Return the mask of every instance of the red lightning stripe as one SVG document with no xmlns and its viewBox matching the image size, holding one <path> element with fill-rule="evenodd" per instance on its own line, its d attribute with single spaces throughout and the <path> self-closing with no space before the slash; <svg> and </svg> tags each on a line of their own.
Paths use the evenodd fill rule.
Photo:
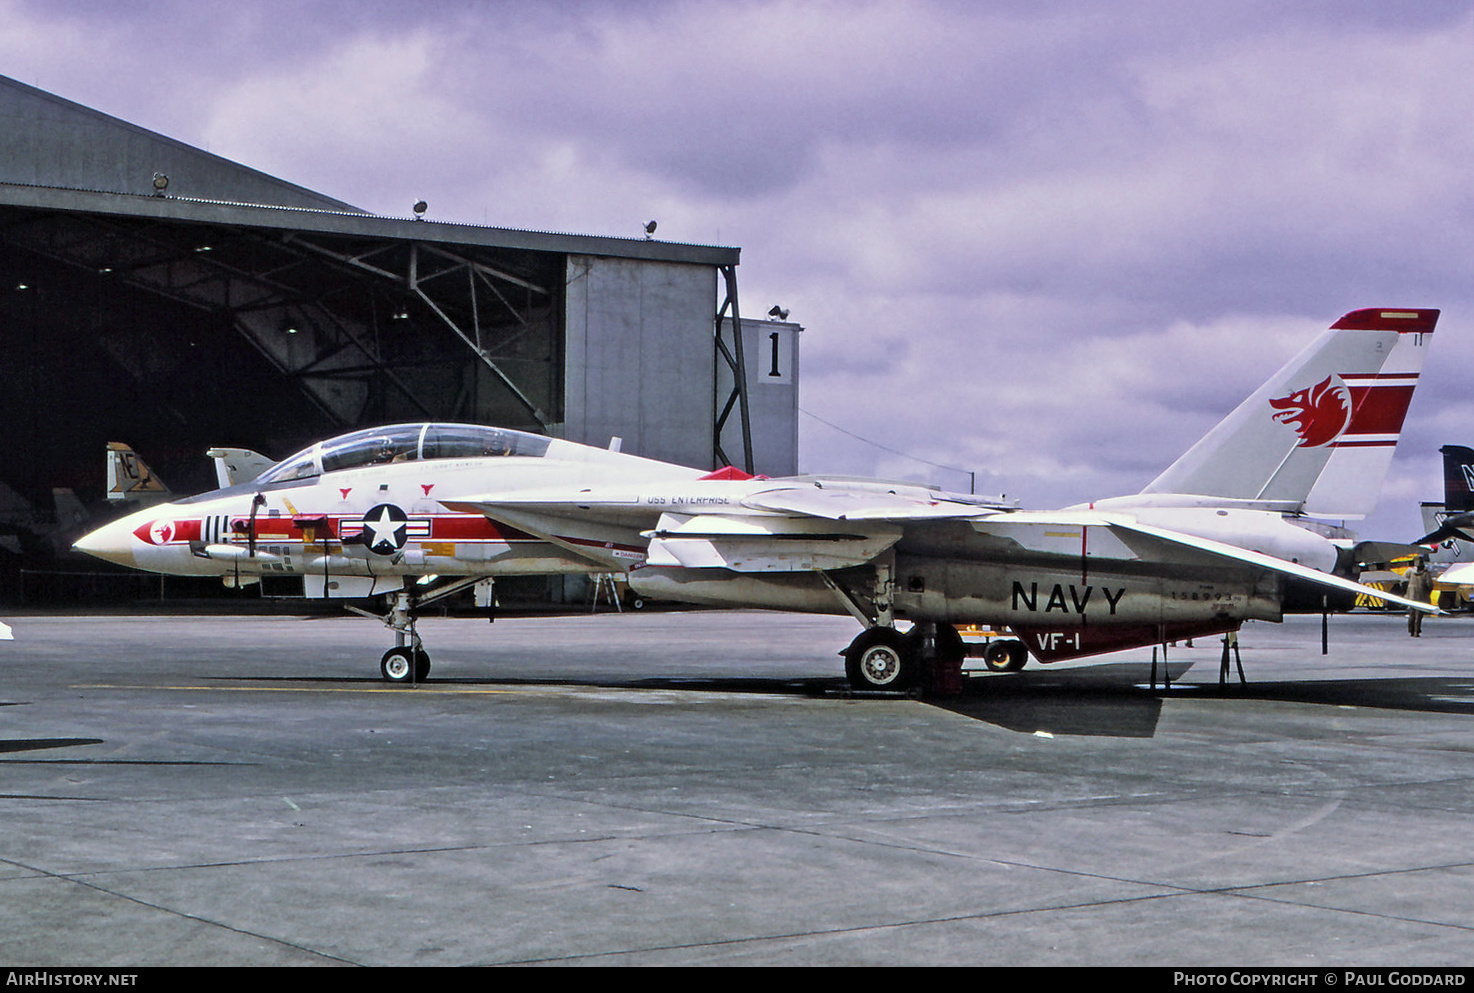
<svg viewBox="0 0 1474 993">
<path fill-rule="evenodd" d="M 1353 376 L 1342 377 L 1351 396 L 1352 416 L 1341 438 L 1334 443 L 1334 447 L 1371 447 L 1395 445 L 1412 398 L 1418 375 L 1405 373 Z"/>
</svg>

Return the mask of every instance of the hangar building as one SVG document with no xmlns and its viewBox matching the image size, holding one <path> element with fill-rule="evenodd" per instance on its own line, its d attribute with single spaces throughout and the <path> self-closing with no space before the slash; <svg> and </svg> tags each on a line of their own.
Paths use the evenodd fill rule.
<svg viewBox="0 0 1474 993">
<path fill-rule="evenodd" d="M 0 76 L 0 417 L 0 573 L 19 548 L 64 547 L 72 536 L 46 531 L 53 487 L 68 487 L 85 501 L 102 497 L 104 445 L 112 440 L 130 443 L 175 491 L 203 490 L 214 484 L 207 447 L 245 447 L 279 459 L 320 438 L 372 424 L 432 419 L 503 425 L 602 446 L 619 436 L 626 452 L 698 467 L 733 465 L 772 476 L 797 470 L 798 325 L 741 318 L 737 289 L 738 248 L 506 229 L 379 216 Z"/>
</svg>

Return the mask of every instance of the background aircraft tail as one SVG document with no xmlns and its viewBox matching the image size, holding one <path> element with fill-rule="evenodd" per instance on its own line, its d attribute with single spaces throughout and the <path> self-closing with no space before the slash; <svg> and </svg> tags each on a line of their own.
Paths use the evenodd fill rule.
<svg viewBox="0 0 1474 993">
<path fill-rule="evenodd" d="M 1146 488 L 1143 494 L 1186 494 L 1258 503 L 1286 512 L 1337 518 L 1363 517 L 1374 510 L 1440 311 L 1427 309 L 1367 309 L 1348 313 L 1279 371 Z"/>
<path fill-rule="evenodd" d="M 1443 504 L 1421 504 L 1424 528 L 1428 532 L 1416 543 L 1422 545 L 1445 545 L 1444 549 L 1435 552 L 1435 561 L 1451 550 L 1456 558 L 1463 553 L 1463 548 L 1448 543 L 1454 540 L 1462 542 L 1474 542 L 1474 449 L 1462 446 L 1447 445 L 1440 448 L 1444 461 L 1445 499 Z"/>
<path fill-rule="evenodd" d="M 55 520 L 58 530 L 65 534 L 76 531 L 86 525 L 91 516 L 83 503 L 71 488 L 52 488 L 55 513 Z"/>
<path fill-rule="evenodd" d="M 114 502 L 131 501 L 157 502 L 169 496 L 170 490 L 126 443 L 112 442 L 107 445 L 106 455 L 107 477 L 107 499 Z"/>
<path fill-rule="evenodd" d="M 223 488 L 251 481 L 277 464 L 274 460 L 248 449 L 217 447 L 209 449 L 206 453 L 214 462 L 219 487 Z"/>
<path fill-rule="evenodd" d="M 1474 449 L 1462 446 L 1448 445 L 1439 448 L 1444 460 L 1444 482 L 1445 492 L 1444 509 L 1448 514 L 1463 513 L 1474 511 Z"/>
</svg>

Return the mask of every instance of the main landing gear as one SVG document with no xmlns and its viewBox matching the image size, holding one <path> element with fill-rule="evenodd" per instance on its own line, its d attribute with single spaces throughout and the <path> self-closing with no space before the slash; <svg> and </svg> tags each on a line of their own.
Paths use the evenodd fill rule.
<svg viewBox="0 0 1474 993">
<path fill-rule="evenodd" d="M 413 685 L 426 680 L 431 668 L 430 658 L 416 630 L 417 611 L 433 602 L 460 591 L 480 581 L 481 577 L 468 577 L 416 595 L 408 590 L 401 590 L 390 595 L 390 610 L 385 614 L 376 614 L 351 605 L 346 605 L 348 610 L 377 620 L 395 631 L 396 645 L 382 655 L 380 669 L 383 680 L 394 684 Z"/>
<path fill-rule="evenodd" d="M 960 694 L 962 686 L 962 660 L 969 654 L 967 646 L 953 624 L 920 620 L 904 635 L 894 627 L 895 566 L 893 556 L 883 556 L 877 561 L 872 575 L 842 581 L 839 573 L 820 572 L 820 576 L 847 611 L 866 627 L 843 652 L 850 687 L 859 690 L 919 691 L 943 696 Z M 1029 656 L 1023 641 L 1009 640 L 990 643 L 984 660 L 990 670 L 1004 672 L 1020 670 Z"/>
<path fill-rule="evenodd" d="M 904 634 L 891 627 L 872 626 L 857 636 L 844 653 L 848 681 L 853 689 L 904 691 L 916 688 L 946 695 L 959 685 L 962 660 L 970 653 L 954 626 L 943 623 L 920 622 Z M 1009 639 L 990 642 L 982 655 L 988 671 L 1003 673 L 1020 671 L 1027 662 L 1028 652 L 1022 640 Z"/>
<path fill-rule="evenodd" d="M 904 634 L 890 626 L 872 626 L 857 636 L 844 653 L 847 678 L 853 688 L 863 690 L 945 689 L 941 684 L 960 680 L 961 663 L 967 650 L 955 627 L 946 623 L 919 622 Z"/>
</svg>

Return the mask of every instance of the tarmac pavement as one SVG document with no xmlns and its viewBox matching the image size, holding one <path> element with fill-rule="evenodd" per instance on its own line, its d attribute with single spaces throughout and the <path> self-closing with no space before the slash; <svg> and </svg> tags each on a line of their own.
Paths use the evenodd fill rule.
<svg viewBox="0 0 1474 993">
<path fill-rule="evenodd" d="M 359 618 L 7 616 L 16 640 L 0 644 L 0 966 L 325 965 L 831 965 L 1461 966 L 1474 958 L 1474 619 L 1433 618 L 1414 641 L 1396 614 L 1332 618 L 1329 655 L 1321 656 L 1319 617 L 1246 626 L 1240 641 L 1249 686 L 1218 687 L 1219 641 L 1168 649 L 1173 689 L 1150 688 L 1151 649 L 1009 674 L 969 677 L 963 697 L 938 701 L 848 694 L 838 653 L 858 629 L 850 619 L 753 612 L 669 612 L 421 621 L 434 669 L 425 685 L 392 688 L 377 677 L 389 632 Z"/>
</svg>

